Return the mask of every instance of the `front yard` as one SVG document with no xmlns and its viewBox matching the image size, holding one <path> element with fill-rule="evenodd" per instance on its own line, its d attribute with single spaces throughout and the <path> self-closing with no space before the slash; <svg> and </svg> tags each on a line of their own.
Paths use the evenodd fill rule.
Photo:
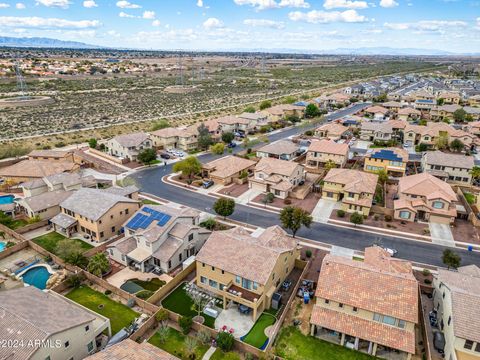
<svg viewBox="0 0 480 360">
<path fill-rule="evenodd" d="M 183 287 L 184 283 L 182 283 L 173 291 L 163 299 L 161 303 L 163 307 L 171 311 L 183 316 L 187 316 L 192 318 L 197 316 L 197 312 L 192 309 L 193 301 L 188 295 L 186 291 Z M 214 329 L 215 318 L 202 313 L 202 315 L 205 320 L 204 325 Z"/>
<path fill-rule="evenodd" d="M 111 299 L 106 295 L 94 290 L 87 286 L 83 285 L 70 291 L 66 296 L 68 298 L 110 319 L 111 324 L 112 334 L 116 333 L 124 327 L 129 325 L 136 318 L 140 315 L 126 305 L 119 303 Z"/>
<path fill-rule="evenodd" d="M 183 360 L 198 359 L 202 359 L 203 355 L 207 352 L 209 346 L 201 344 L 197 342 L 195 347 L 194 352 L 195 357 L 191 357 L 186 347 L 185 341 L 187 337 L 176 330 L 172 328 L 168 328 L 168 332 L 166 338 L 163 340 L 157 331 L 148 341 L 151 344 Z"/>
<path fill-rule="evenodd" d="M 293 326 L 289 326 L 282 329 L 276 340 L 274 350 L 275 354 L 286 360 L 373 360 L 375 357 L 362 353 L 334 344 L 309 336 L 303 335 L 298 329 Z"/>
<path fill-rule="evenodd" d="M 264 312 L 257 320 L 254 325 L 250 330 L 247 335 L 241 338 L 244 342 L 258 348 L 263 349 L 267 345 L 269 337 L 265 334 L 265 330 L 270 326 L 271 326 L 276 322 L 276 318 L 272 315 Z"/>
<path fill-rule="evenodd" d="M 51 232 L 33 239 L 33 242 L 39 245 L 48 251 L 56 255 L 57 255 L 56 250 L 59 241 L 60 241 L 68 238 L 56 232 Z M 86 251 L 94 247 L 93 246 L 83 241 L 76 239 L 70 239 L 68 240 L 77 243 Z"/>
</svg>

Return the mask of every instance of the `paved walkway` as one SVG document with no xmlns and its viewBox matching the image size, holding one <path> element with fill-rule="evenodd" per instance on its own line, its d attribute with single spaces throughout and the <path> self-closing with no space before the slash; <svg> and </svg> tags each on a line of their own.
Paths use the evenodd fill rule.
<svg viewBox="0 0 480 360">
<path fill-rule="evenodd" d="M 153 278 L 158 278 L 167 282 L 167 283 L 172 279 L 169 275 L 165 274 L 160 275 L 156 275 L 152 273 L 146 273 L 138 271 L 134 271 L 126 267 L 120 271 L 109 277 L 108 276 L 107 282 L 114 286 L 118 288 L 122 285 L 128 280 L 133 279 L 137 279 L 147 281 Z"/>
<path fill-rule="evenodd" d="M 233 329 L 234 330 L 233 334 L 235 338 L 239 338 L 247 334 L 253 326 L 254 322 L 251 314 L 248 315 L 240 313 L 236 305 L 232 305 L 227 309 L 222 310 L 218 316 L 215 321 L 215 329 L 218 330 L 225 326 L 229 329 Z"/>
<path fill-rule="evenodd" d="M 216 348 L 211 346 L 208 350 L 204 355 L 202 359 L 203 360 L 209 360 L 212 355 L 213 355 L 216 350 Z"/>
<path fill-rule="evenodd" d="M 327 223 L 333 210 L 335 209 L 337 205 L 337 201 L 330 200 L 320 199 L 312 212 L 312 216 L 314 221 L 322 223 Z"/>
<path fill-rule="evenodd" d="M 432 242 L 436 244 L 444 246 L 455 247 L 455 242 L 451 230 L 450 225 L 432 222 L 429 222 L 429 226 Z"/>
<path fill-rule="evenodd" d="M 255 189 L 251 188 L 253 189 L 248 189 L 248 190 L 238 197 L 236 199 L 236 203 L 239 203 L 244 205 L 248 204 L 248 203 L 259 195 L 263 193 L 263 191 L 261 190 Z"/>
</svg>

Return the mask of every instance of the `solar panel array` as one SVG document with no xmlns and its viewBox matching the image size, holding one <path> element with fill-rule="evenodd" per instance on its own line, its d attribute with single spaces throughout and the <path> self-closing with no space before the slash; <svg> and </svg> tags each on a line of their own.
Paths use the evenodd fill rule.
<svg viewBox="0 0 480 360">
<path fill-rule="evenodd" d="M 394 151 L 390 150 L 381 150 L 370 156 L 373 158 L 377 159 L 381 159 L 393 161 L 399 161 L 399 162 L 403 161 L 402 158 L 397 155 Z"/>
<path fill-rule="evenodd" d="M 138 213 L 128 222 L 127 227 L 133 230 L 136 230 L 140 228 L 144 229 L 148 228 L 153 221 L 157 221 L 157 226 L 163 227 L 171 218 L 171 216 L 167 214 L 154 210 L 148 207 L 146 207 L 142 210 L 149 215 L 147 215 L 142 213 Z"/>
</svg>

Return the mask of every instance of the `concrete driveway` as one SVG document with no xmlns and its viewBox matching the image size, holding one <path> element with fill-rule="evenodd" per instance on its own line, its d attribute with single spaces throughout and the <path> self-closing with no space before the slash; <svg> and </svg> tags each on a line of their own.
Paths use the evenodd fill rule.
<svg viewBox="0 0 480 360">
<path fill-rule="evenodd" d="M 338 206 L 336 201 L 323 199 L 320 199 L 314 209 L 312 213 L 313 220 L 316 222 L 325 223 L 327 223 L 333 210 Z"/>
<path fill-rule="evenodd" d="M 263 191 L 261 190 L 256 189 L 252 188 L 253 189 L 248 189 L 248 190 L 238 197 L 236 199 L 236 203 L 247 205 L 248 203 L 259 195 L 263 193 Z"/>
<path fill-rule="evenodd" d="M 432 222 L 429 222 L 429 227 L 432 240 L 433 243 L 444 246 L 455 247 L 455 242 L 451 230 L 450 225 Z"/>
</svg>

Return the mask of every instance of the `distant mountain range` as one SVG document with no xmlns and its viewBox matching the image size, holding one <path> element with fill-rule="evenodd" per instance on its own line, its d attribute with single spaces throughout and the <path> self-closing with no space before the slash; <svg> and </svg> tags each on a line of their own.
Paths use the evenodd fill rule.
<svg viewBox="0 0 480 360">
<path fill-rule="evenodd" d="M 73 41 L 65 41 L 56 39 L 40 37 L 0 37 L 0 47 L 25 47 L 48 48 L 59 48 L 82 49 L 100 49 L 104 47 Z"/>
<path fill-rule="evenodd" d="M 309 54 L 336 55 L 377 55 L 408 56 L 437 56 L 464 55 L 479 56 L 480 53 L 463 54 L 434 49 L 408 48 L 372 47 L 362 48 L 340 48 L 328 50 L 308 50 L 288 48 L 280 48 L 270 49 L 264 48 L 248 49 L 244 48 L 228 49 L 218 49 L 219 52 L 254 52 L 277 53 Z M 73 41 L 65 41 L 56 39 L 40 37 L 0 37 L 0 47 L 24 47 L 47 48 L 93 49 L 108 49 L 106 47 Z M 131 49 L 134 50 L 148 50 L 146 49 Z M 204 50 L 198 49 L 198 51 L 206 51 Z M 151 51 L 155 49 L 147 49 Z M 215 52 L 213 49 L 209 51 Z"/>
</svg>

